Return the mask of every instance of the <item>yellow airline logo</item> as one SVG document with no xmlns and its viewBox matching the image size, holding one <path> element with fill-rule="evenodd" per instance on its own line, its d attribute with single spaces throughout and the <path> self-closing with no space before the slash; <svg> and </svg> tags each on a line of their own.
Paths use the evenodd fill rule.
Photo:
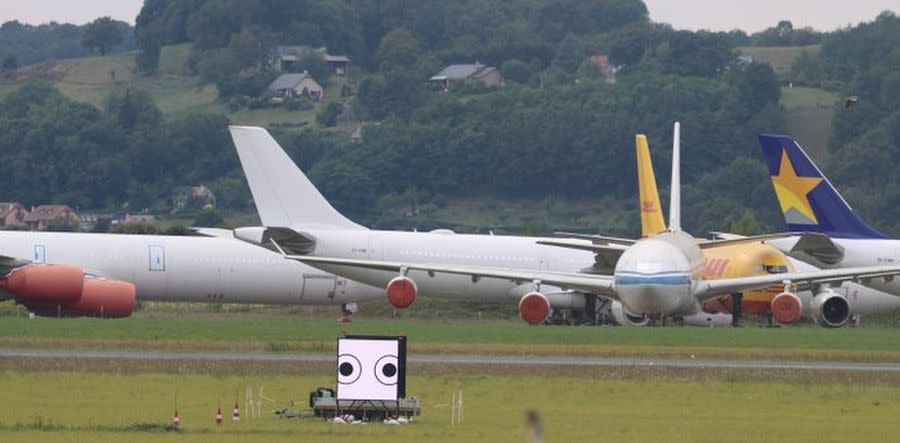
<svg viewBox="0 0 900 443">
<path fill-rule="evenodd" d="M 812 177 L 798 177 L 785 149 L 783 150 L 778 175 L 771 177 L 782 211 L 788 218 L 789 223 L 802 224 L 817 224 L 818 222 L 810 204 L 807 195 L 824 179 Z"/>
</svg>

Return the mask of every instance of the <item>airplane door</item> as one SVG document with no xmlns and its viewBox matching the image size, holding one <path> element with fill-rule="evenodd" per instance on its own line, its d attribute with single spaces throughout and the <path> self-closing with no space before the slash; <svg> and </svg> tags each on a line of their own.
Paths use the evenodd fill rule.
<svg viewBox="0 0 900 443">
<path fill-rule="evenodd" d="M 166 271 L 166 263 L 165 250 L 163 246 L 159 245 L 149 245 L 149 271 Z"/>
<path fill-rule="evenodd" d="M 34 245 L 33 263 L 42 264 L 46 263 L 46 253 L 44 245 Z"/>
<path fill-rule="evenodd" d="M 301 299 L 306 301 L 321 300 L 333 300 L 335 295 L 336 277 L 332 275 L 314 274 L 304 274 L 303 277 Z"/>
</svg>

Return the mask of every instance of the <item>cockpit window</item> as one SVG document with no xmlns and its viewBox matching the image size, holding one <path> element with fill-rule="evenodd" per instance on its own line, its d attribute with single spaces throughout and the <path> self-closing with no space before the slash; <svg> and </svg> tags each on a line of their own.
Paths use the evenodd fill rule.
<svg viewBox="0 0 900 443">
<path fill-rule="evenodd" d="M 788 271 L 787 267 L 784 265 L 765 265 L 764 268 L 766 272 L 770 274 L 774 274 L 787 273 Z"/>
</svg>

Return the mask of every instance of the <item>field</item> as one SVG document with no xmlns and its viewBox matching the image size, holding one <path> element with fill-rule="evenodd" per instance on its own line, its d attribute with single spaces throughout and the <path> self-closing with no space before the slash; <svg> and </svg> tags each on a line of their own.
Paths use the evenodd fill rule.
<svg viewBox="0 0 900 443">
<path fill-rule="evenodd" d="M 0 420 L 0 441 L 210 441 L 348 441 L 495 441 L 522 441 L 524 411 L 534 408 L 542 413 L 547 441 L 725 441 L 884 441 L 900 430 L 900 393 L 892 386 L 876 383 L 847 384 L 797 383 L 745 380 L 735 376 L 702 380 L 634 377 L 552 377 L 473 375 L 453 376 L 410 376 L 407 392 L 423 400 L 424 415 L 410 425 L 396 428 L 376 423 L 364 426 L 333 425 L 316 419 L 286 420 L 270 416 L 271 409 L 286 407 L 293 398 L 297 412 L 304 408 L 306 392 L 318 386 L 333 384 L 333 378 L 323 374 L 261 375 L 222 375 L 147 373 L 27 372 L 0 372 L 0 391 L 4 392 L 4 413 Z M 244 403 L 247 387 L 265 394 L 262 417 L 251 419 Z M 449 426 L 451 394 L 463 390 L 465 419 L 461 426 Z M 176 403 L 183 423 L 181 432 L 166 431 Z M 241 405 L 245 419 L 236 425 L 230 421 L 230 410 L 236 398 Z M 218 430 L 212 419 L 217 405 L 222 403 L 227 422 Z"/>
<path fill-rule="evenodd" d="M 161 54 L 159 72 L 151 76 L 142 76 L 136 73 L 135 53 L 121 53 L 104 56 L 59 60 L 20 68 L 17 82 L 0 84 L 0 97 L 13 91 L 32 78 L 42 78 L 51 82 L 69 98 L 101 107 L 110 93 L 129 87 L 137 88 L 148 92 L 163 112 L 177 114 L 192 112 L 211 112 L 227 114 L 235 124 L 272 124 L 303 125 L 315 121 L 315 110 L 296 111 L 292 112 L 283 108 L 231 111 L 219 100 L 216 88 L 210 85 L 201 85 L 197 77 L 191 75 L 186 66 L 190 49 L 189 45 L 165 46 Z M 329 97 L 339 93 L 342 79 L 334 79 L 325 87 Z"/>
<path fill-rule="evenodd" d="M 821 45 L 811 45 L 807 46 L 781 47 L 739 47 L 737 49 L 740 54 L 753 57 L 755 62 L 766 63 L 770 64 L 778 74 L 784 74 L 790 72 L 791 67 L 795 59 L 805 52 L 814 55 L 821 51 Z"/>
<path fill-rule="evenodd" d="M 787 124 L 791 133 L 817 161 L 825 163 L 828 157 L 827 145 L 832 131 L 832 123 L 835 106 L 839 98 L 836 94 L 816 88 L 796 87 L 783 87 L 781 102 L 787 112 Z"/>
<path fill-rule="evenodd" d="M 329 318 L 244 313 L 228 314 L 141 315 L 125 320 L 69 319 L 65 320 L 12 317 L 0 318 L 0 347 L 116 349 L 149 350 L 223 350 L 254 352 L 333 352 L 336 337 L 344 331 L 359 334 L 405 334 L 410 338 L 410 352 L 622 356 L 762 358 L 870 361 L 900 361 L 900 346 L 897 329 L 881 327 L 831 330 L 812 326 L 768 329 L 750 326 L 738 329 L 724 328 L 661 327 L 656 328 L 584 327 L 530 327 L 517 321 L 475 320 L 374 319 L 358 318 L 350 325 L 339 325 Z"/>
</svg>

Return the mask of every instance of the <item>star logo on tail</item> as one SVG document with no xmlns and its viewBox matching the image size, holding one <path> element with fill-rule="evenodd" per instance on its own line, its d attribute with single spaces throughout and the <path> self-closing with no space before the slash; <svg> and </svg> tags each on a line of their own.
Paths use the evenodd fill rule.
<svg viewBox="0 0 900 443">
<path fill-rule="evenodd" d="M 812 209 L 807 196 L 824 179 L 813 177 L 801 177 L 797 175 L 785 149 L 783 148 L 778 175 L 771 177 L 780 205 L 788 223 L 795 224 L 816 225 L 818 221 Z"/>
</svg>

